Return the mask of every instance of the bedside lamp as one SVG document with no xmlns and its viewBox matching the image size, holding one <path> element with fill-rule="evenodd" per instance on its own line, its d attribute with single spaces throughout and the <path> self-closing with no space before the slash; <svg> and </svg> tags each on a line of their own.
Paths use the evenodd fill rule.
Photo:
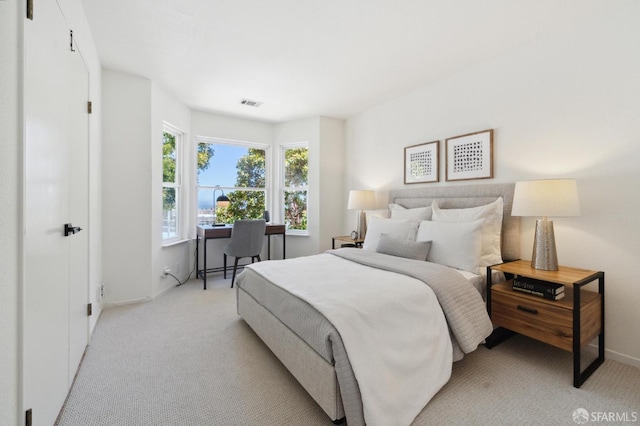
<svg viewBox="0 0 640 426">
<path fill-rule="evenodd" d="M 553 221 L 546 218 L 556 216 L 561 217 L 580 216 L 580 211 L 576 179 L 550 179 L 548 180 L 540 180 L 516 182 L 512 210 L 512 216 L 532 216 L 543 217 L 536 221 L 536 226 L 531 264 L 532 268 L 553 271 L 558 270 L 558 263 L 553 225 Z"/>
<path fill-rule="evenodd" d="M 375 198 L 375 192 L 372 190 L 352 190 L 349 192 L 348 205 L 348 210 L 360 210 L 358 215 L 357 230 L 358 238 L 364 238 L 366 234 L 366 216 L 364 210 L 367 209 L 374 209 L 376 205 Z"/>
</svg>

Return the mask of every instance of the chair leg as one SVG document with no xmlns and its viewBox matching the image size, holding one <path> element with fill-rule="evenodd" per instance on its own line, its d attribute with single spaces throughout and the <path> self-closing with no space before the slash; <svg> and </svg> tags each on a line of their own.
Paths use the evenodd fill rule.
<svg viewBox="0 0 640 426">
<path fill-rule="evenodd" d="M 224 279 L 228 278 L 227 277 L 227 273 L 226 275 L 227 269 L 227 256 L 225 252 L 223 258 L 224 258 L 223 269 Z"/>
<path fill-rule="evenodd" d="M 236 275 L 237 267 L 239 258 L 237 257 L 235 257 L 233 272 L 231 287 L 232 288 L 233 288 Z"/>
<path fill-rule="evenodd" d="M 258 262 L 262 262 L 261 261 L 260 255 L 255 256 L 257 257 L 258 261 Z"/>
</svg>

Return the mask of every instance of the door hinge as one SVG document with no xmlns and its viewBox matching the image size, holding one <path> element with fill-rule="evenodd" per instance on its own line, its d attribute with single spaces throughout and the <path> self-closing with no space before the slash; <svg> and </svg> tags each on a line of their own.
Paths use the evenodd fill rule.
<svg viewBox="0 0 640 426">
<path fill-rule="evenodd" d="M 87 112 L 88 114 L 92 114 L 92 103 L 93 102 L 89 101 L 87 103 Z"/>
<path fill-rule="evenodd" d="M 33 20 L 33 0 L 27 0 L 27 8 L 26 13 L 27 19 L 32 20 Z"/>
<path fill-rule="evenodd" d="M 92 315 L 92 303 L 89 303 L 87 306 L 87 315 L 90 316 Z"/>
<path fill-rule="evenodd" d="M 32 426 L 32 410 L 31 408 L 27 410 L 26 409 L 25 418 L 25 426 Z"/>
</svg>

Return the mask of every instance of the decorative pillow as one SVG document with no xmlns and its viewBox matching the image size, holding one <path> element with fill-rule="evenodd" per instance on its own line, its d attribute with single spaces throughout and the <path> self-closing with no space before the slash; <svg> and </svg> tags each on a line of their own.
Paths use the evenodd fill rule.
<svg viewBox="0 0 640 426">
<path fill-rule="evenodd" d="M 432 212 L 432 206 L 426 207 L 414 208 L 408 209 L 400 205 L 396 204 L 389 204 L 389 209 L 391 213 L 391 218 L 396 219 L 402 219 L 419 220 L 417 221 L 426 220 L 431 220 Z"/>
<path fill-rule="evenodd" d="M 431 241 L 419 241 L 401 240 L 390 236 L 386 234 L 382 234 L 377 245 L 376 250 L 377 252 L 399 257 L 407 258 L 417 260 L 426 261 L 431 245 Z"/>
<path fill-rule="evenodd" d="M 427 260 L 432 262 L 475 273 L 479 272 L 480 257 L 482 238 L 482 226 L 485 219 L 480 219 L 470 222 L 445 222 L 421 221 L 415 241 L 432 241 L 431 248 L 428 255 Z"/>
<path fill-rule="evenodd" d="M 386 234 L 392 237 L 405 240 L 415 241 L 415 237 L 419 223 L 420 222 L 414 220 L 386 219 L 378 218 L 374 217 L 368 225 L 364 243 L 363 244 L 363 249 L 371 250 L 375 251 L 381 234 Z"/>
<path fill-rule="evenodd" d="M 388 208 L 384 208 L 386 209 L 365 210 L 366 220 L 368 224 L 371 220 L 371 219 L 375 217 L 380 218 L 388 218 L 390 217 L 390 213 Z"/>
<path fill-rule="evenodd" d="M 432 220 L 436 222 L 465 222 L 483 219 L 484 221 L 482 228 L 482 245 L 480 259 L 480 267 L 484 267 L 495 264 L 502 263 L 501 248 L 501 234 L 503 214 L 503 200 L 501 196 L 496 201 L 483 206 L 459 209 L 441 209 L 435 200 L 432 204 L 433 211 Z"/>
</svg>

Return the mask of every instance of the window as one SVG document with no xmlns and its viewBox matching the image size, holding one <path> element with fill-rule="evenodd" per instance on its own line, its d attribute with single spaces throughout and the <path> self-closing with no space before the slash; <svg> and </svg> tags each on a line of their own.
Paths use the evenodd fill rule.
<svg viewBox="0 0 640 426">
<path fill-rule="evenodd" d="M 181 235 L 180 222 L 182 220 L 181 215 L 182 192 L 181 187 L 181 157 L 182 133 L 166 123 L 163 129 L 163 144 L 162 148 L 163 174 L 163 219 L 162 236 L 164 244 L 179 240 Z"/>
<path fill-rule="evenodd" d="M 267 205 L 268 145 L 226 141 L 217 139 L 199 138 L 197 148 L 197 200 L 198 224 L 230 224 L 239 219 L 251 219 L 262 218 Z"/>
<path fill-rule="evenodd" d="M 308 235 L 307 220 L 308 178 L 308 143 L 301 143 L 282 146 L 282 153 L 281 157 L 283 162 L 281 166 L 282 170 L 282 193 L 281 202 L 283 203 L 284 221 L 288 228 L 288 233 Z"/>
</svg>

